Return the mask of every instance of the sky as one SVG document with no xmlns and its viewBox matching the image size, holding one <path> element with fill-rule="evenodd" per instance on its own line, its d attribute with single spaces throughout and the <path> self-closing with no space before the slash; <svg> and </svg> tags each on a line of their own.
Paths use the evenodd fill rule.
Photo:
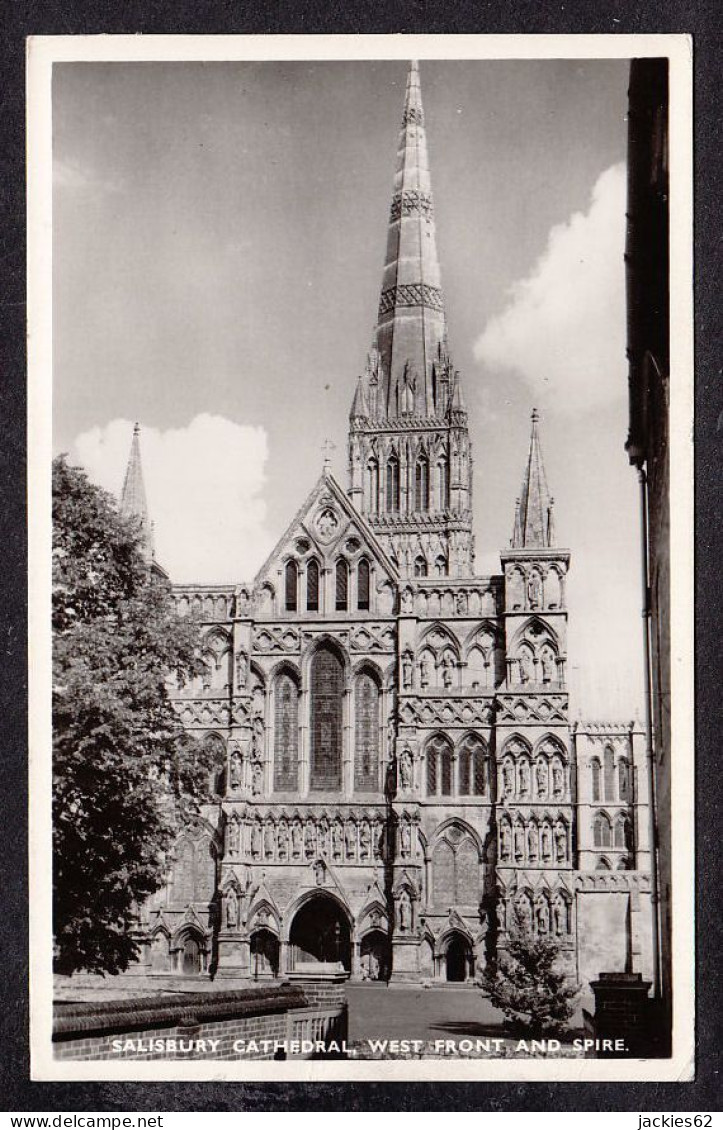
<svg viewBox="0 0 723 1130">
<path fill-rule="evenodd" d="M 140 421 L 145 480 L 159 558 L 175 581 L 234 583 L 252 577 L 321 473 L 324 440 L 333 441 L 332 470 L 346 484 L 346 432 L 354 387 L 372 341 L 407 68 L 405 62 L 56 63 L 53 80 L 54 444 L 107 489 L 120 492 L 134 421 Z M 508 545 L 528 446 L 531 409 L 538 407 L 548 480 L 555 498 L 558 542 L 571 550 L 569 667 L 573 716 L 626 721 L 641 715 L 643 702 L 637 482 L 624 452 L 627 424 L 623 247 L 624 246 L 627 61 L 619 60 L 423 61 L 420 68 L 450 347 L 467 399 L 474 458 L 474 514 L 478 573 L 499 572 L 499 551 Z"/>
</svg>

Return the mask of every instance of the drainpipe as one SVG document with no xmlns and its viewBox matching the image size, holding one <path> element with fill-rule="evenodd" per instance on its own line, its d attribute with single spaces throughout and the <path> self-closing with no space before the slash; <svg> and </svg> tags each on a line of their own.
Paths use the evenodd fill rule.
<svg viewBox="0 0 723 1130">
<path fill-rule="evenodd" d="M 651 636 L 651 601 L 648 546 L 648 496 L 646 471 L 642 466 L 638 466 L 638 478 L 640 487 L 641 541 L 641 556 L 643 603 L 643 631 L 645 678 L 645 736 L 649 794 L 649 828 L 651 851 L 651 891 L 653 938 L 653 978 L 655 999 L 661 999 L 661 933 L 659 883 L 659 846 L 657 822 L 657 797 L 653 730 Z"/>
</svg>

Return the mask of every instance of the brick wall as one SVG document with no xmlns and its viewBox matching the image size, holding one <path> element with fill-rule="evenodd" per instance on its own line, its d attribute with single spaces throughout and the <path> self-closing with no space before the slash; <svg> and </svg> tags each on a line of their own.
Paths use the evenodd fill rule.
<svg viewBox="0 0 723 1130">
<path fill-rule="evenodd" d="M 336 1013 L 334 1032 L 346 1036 L 346 1002 L 343 982 L 319 983 L 308 981 L 302 984 L 283 983 L 228 992 L 184 994 L 183 998 L 163 996 L 153 998 L 143 997 L 112 1001 L 56 1005 L 53 1037 L 55 1058 L 67 1060 L 127 1060 L 228 1059 L 242 1058 L 242 1053 L 234 1047 L 235 1041 L 284 1041 L 291 1036 L 291 1016 L 308 1017 L 310 1010 Z M 273 1059 L 275 1048 L 259 1049 L 248 1054 L 255 1059 Z"/>
</svg>

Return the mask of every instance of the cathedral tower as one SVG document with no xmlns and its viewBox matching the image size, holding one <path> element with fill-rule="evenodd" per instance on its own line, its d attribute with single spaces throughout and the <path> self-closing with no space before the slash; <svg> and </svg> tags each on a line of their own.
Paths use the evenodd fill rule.
<svg viewBox="0 0 723 1130">
<path fill-rule="evenodd" d="M 471 525 L 472 461 L 466 412 L 458 373 L 453 368 L 448 349 L 445 311 L 436 246 L 436 235 L 418 65 L 410 63 L 389 223 L 384 271 L 374 339 L 364 374 L 358 380 L 350 414 L 349 451 L 349 493 L 355 505 L 367 518 L 403 576 L 470 576 L 473 568 L 473 542 Z"/>
</svg>

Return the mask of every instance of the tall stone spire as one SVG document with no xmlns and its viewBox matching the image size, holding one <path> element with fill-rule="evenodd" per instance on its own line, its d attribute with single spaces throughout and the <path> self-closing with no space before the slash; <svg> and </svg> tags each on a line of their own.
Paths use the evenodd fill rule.
<svg viewBox="0 0 723 1130">
<path fill-rule="evenodd" d="M 140 445 L 140 425 L 136 422 L 134 426 L 131 446 L 120 503 L 120 512 L 123 517 L 138 520 L 142 535 L 142 547 L 144 555 L 149 562 L 154 559 L 153 530 L 149 515 L 142 469 Z"/>
<path fill-rule="evenodd" d="M 538 424 L 539 418 L 537 410 L 533 409 L 531 416 L 531 433 L 529 451 L 519 500 L 516 505 L 515 521 L 511 545 L 512 549 L 532 549 L 549 548 L 554 545 L 553 500 L 550 495 L 545 472 L 540 441 Z"/>
<path fill-rule="evenodd" d="M 446 405 L 436 404 L 436 377 L 432 367 L 446 360 L 446 322 L 436 243 L 436 233 L 418 65 L 412 61 L 409 70 L 389 221 L 385 262 L 374 344 L 381 363 L 382 385 L 380 400 L 381 415 L 388 417 L 403 415 L 429 416 L 441 415 Z"/>
<path fill-rule="evenodd" d="M 472 508 L 472 453 L 461 383 L 448 354 L 445 312 L 441 287 L 418 64 L 410 63 L 387 235 L 387 247 L 377 322 L 365 370 L 357 383 L 350 414 L 349 441 L 349 494 L 355 506 L 365 515 L 403 577 L 470 576 L 473 569 Z"/>
</svg>

